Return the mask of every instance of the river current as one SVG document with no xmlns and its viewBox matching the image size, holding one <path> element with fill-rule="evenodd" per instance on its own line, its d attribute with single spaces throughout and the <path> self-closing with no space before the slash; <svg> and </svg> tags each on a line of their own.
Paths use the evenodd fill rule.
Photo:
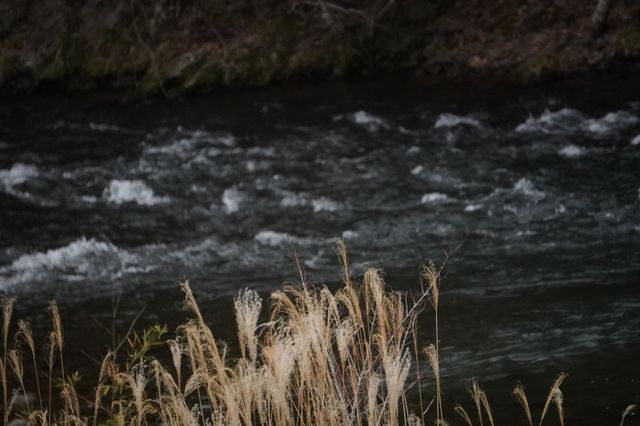
<svg viewBox="0 0 640 426">
<path fill-rule="evenodd" d="M 116 323 L 122 329 L 144 305 L 141 323 L 164 322 L 175 325 L 184 318 L 177 281 L 188 277 L 215 331 L 233 341 L 232 298 L 239 288 L 250 287 L 265 293 L 297 278 L 294 250 L 311 281 L 333 284 L 340 278 L 334 240 L 345 239 L 355 273 L 367 266 L 382 268 L 391 287 L 399 291 L 417 287 L 419 267 L 428 257 L 442 263 L 445 250 L 460 246 L 450 258 L 442 290 L 441 353 L 446 403 L 467 402 L 464 382 L 473 376 L 486 386 L 498 418 L 520 415 L 509 390 L 521 379 L 537 407 L 558 372 L 569 372 L 564 392 L 568 419 L 580 425 L 595 419 L 614 424 L 622 408 L 640 400 L 640 90 L 623 82 L 594 82 L 502 91 L 484 88 L 436 87 L 382 81 L 361 85 L 337 85 L 210 96 L 178 101 L 120 101 L 98 97 L 46 95 L 0 102 L 0 292 L 19 296 L 17 315 L 31 321 L 36 332 L 47 330 L 46 302 L 54 297 L 61 304 L 72 365 L 87 363 L 81 352 L 97 353 L 112 340 L 97 324 L 111 324 L 116 294 L 121 294 Z M 423 342 L 431 340 L 432 318 L 424 315 Z"/>
</svg>

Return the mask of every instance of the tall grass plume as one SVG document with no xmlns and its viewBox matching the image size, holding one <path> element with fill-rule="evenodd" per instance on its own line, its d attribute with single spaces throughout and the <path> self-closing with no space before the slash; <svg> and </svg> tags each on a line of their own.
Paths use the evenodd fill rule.
<svg viewBox="0 0 640 426">
<path fill-rule="evenodd" d="M 337 252 L 342 271 L 342 286 L 333 292 L 325 286 L 310 286 L 300 272 L 303 282 L 274 291 L 265 299 L 251 289 L 240 290 L 233 300 L 239 355 L 233 358 L 227 344 L 219 340 L 206 323 L 188 281 L 179 283 L 192 318 L 177 328 L 171 339 L 163 339 L 166 328 L 157 326 L 139 334 L 134 332 L 117 345 L 108 349 L 99 365 L 96 385 L 91 396 L 78 394 L 78 373 L 65 371 L 62 319 L 58 305 L 52 301 L 49 307 L 52 328 L 45 346 L 47 394 L 43 396 L 38 365 L 38 351 L 29 325 L 22 320 L 17 323 L 13 348 L 9 345 L 14 298 L 3 299 L 2 358 L 0 362 L 0 378 L 2 382 L 4 423 L 18 416 L 33 425 L 96 425 L 104 423 L 118 425 L 245 425 L 262 424 L 295 425 L 311 424 L 338 425 L 448 424 L 442 393 L 439 319 L 442 269 L 429 262 L 423 265 L 418 294 L 398 293 L 388 288 L 380 271 L 372 268 L 364 270 L 359 281 L 351 270 L 344 242 L 338 242 Z M 475 380 L 468 388 L 479 426 L 495 424 L 487 396 Z M 563 398 L 560 386 L 567 375 L 560 375 L 552 386 L 540 416 L 540 426 L 552 404 L 557 408 L 560 424 L 564 424 Z M 417 342 L 418 315 L 429 305 L 434 316 L 435 342 Z M 512 392 L 524 410 L 529 426 L 534 425 L 529 403 L 523 388 L 519 386 Z M 11 386 L 18 388 L 27 402 L 23 411 L 13 410 Z M 458 414 L 467 425 L 475 424 L 463 405 L 455 405 L 448 414 Z M 149 355 L 151 348 L 163 346 L 166 350 L 168 365 Z M 417 386 L 420 397 L 419 411 L 415 413 L 408 399 Z M 418 366 L 421 362 L 430 365 L 431 378 L 423 377 Z M 28 401 L 28 383 L 35 383 L 36 400 Z M 422 403 L 422 392 L 433 394 L 433 400 L 425 409 Z M 26 359 L 33 364 L 33 370 L 23 368 Z M 629 408 L 622 414 L 622 422 L 634 409 Z"/>
</svg>

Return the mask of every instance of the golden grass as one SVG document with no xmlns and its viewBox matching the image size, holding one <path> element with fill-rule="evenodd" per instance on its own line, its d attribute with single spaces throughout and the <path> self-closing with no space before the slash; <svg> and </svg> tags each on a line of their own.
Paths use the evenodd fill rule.
<svg viewBox="0 0 640 426">
<path fill-rule="evenodd" d="M 234 302 L 240 357 L 232 359 L 224 342 L 219 341 L 204 321 L 188 282 L 181 283 L 186 305 L 193 318 L 176 329 L 176 339 L 162 340 L 166 328 L 156 327 L 129 337 L 128 356 L 109 350 L 101 362 L 94 394 L 85 398 L 76 392 L 76 375 L 65 375 L 63 356 L 64 344 L 62 322 L 57 305 L 53 301 L 49 308 L 53 326 L 46 347 L 48 393 L 45 400 L 41 391 L 36 348 L 29 324 L 18 321 L 13 348 L 8 348 L 14 298 L 3 300 L 3 357 L 0 361 L 0 378 L 2 382 L 4 424 L 16 416 L 33 425 L 142 425 L 155 424 L 178 425 L 245 425 L 262 424 L 295 425 L 314 424 L 323 425 L 352 424 L 356 425 L 447 424 L 441 397 L 438 318 L 441 270 L 429 261 L 421 271 L 421 287 L 418 296 L 410 299 L 407 294 L 390 291 L 383 281 L 380 271 L 368 268 L 359 283 L 353 280 L 344 243 L 338 242 L 338 254 L 343 270 L 343 286 L 334 292 L 323 286 L 313 288 L 303 281 L 301 286 L 287 286 L 272 293 L 268 300 L 268 320 L 258 324 L 264 302 L 254 290 L 239 291 Z M 435 314 L 435 341 L 420 351 L 416 336 L 418 313 L 430 304 Z M 476 381 L 472 381 L 469 390 L 479 426 L 495 424 L 488 399 Z M 418 356 L 424 356 L 434 376 L 433 403 L 424 408 Z M 566 376 L 561 374 L 551 388 L 540 417 L 540 426 L 550 406 L 554 404 L 563 425 L 561 385 Z M 13 402 L 19 394 L 26 395 L 25 377 L 28 373 L 35 376 L 37 399 L 19 412 L 13 409 Z M 171 365 L 165 365 L 147 355 L 149 348 L 166 345 Z M 529 425 L 533 426 L 531 411 L 523 387 L 517 386 L 513 393 L 523 408 Z M 420 412 L 409 411 L 408 394 L 413 386 L 419 390 Z M 453 410 L 470 426 L 474 420 L 459 403 Z M 33 363 L 33 371 L 24 371 L 22 350 L 26 348 Z M 11 396 L 9 391 L 11 383 L 19 388 Z M 622 420 L 635 409 L 630 406 L 622 416 Z M 54 374 L 61 379 L 54 385 Z"/>
</svg>

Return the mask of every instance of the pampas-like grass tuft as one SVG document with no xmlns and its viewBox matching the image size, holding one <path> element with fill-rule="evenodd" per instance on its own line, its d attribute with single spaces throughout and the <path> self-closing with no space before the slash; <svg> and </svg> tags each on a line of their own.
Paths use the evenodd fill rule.
<svg viewBox="0 0 640 426">
<path fill-rule="evenodd" d="M 86 398 L 78 394 L 76 387 L 77 373 L 65 375 L 63 358 L 64 338 L 60 310 L 55 302 L 50 303 L 49 312 L 53 326 L 45 346 L 48 387 L 46 402 L 41 394 L 36 346 L 29 325 L 19 320 L 13 348 L 8 348 L 14 299 L 3 299 L 3 355 L 0 364 L 5 425 L 12 417 L 22 417 L 31 425 L 142 425 L 158 424 L 179 426 L 272 424 L 277 425 L 348 425 L 447 424 L 441 393 L 438 315 L 440 300 L 440 271 L 430 261 L 422 268 L 419 292 L 410 299 L 407 294 L 389 291 L 379 270 L 368 268 L 358 282 L 351 273 L 344 243 L 338 242 L 337 253 L 342 268 L 343 286 L 334 292 L 323 286 L 311 287 L 306 282 L 274 291 L 265 302 L 254 290 L 241 290 L 233 300 L 240 358 L 230 358 L 226 343 L 218 340 L 205 321 L 188 282 L 179 283 L 192 318 L 178 328 L 174 339 L 157 342 L 164 329 L 126 340 L 132 347 L 129 355 L 116 353 L 122 344 L 108 350 L 100 365 L 94 393 Z M 435 313 L 435 342 L 424 347 L 417 341 L 418 314 L 429 304 Z M 469 388 L 480 425 L 494 423 L 487 395 L 474 380 Z M 35 375 L 38 403 L 27 404 L 24 412 L 13 412 L 16 395 L 9 396 L 10 386 L 18 387 L 26 400 L 28 375 Z M 541 424 L 551 404 L 556 406 L 562 426 L 564 422 L 561 385 L 566 376 L 562 374 L 553 384 L 540 416 Z M 170 363 L 167 367 L 147 354 L 148 347 L 165 344 Z M 512 392 L 524 409 L 529 426 L 533 425 L 529 403 L 521 386 Z M 407 394 L 416 384 L 420 393 L 420 412 L 410 412 Z M 429 363 L 435 380 L 421 382 L 418 357 Z M 422 391 L 433 394 L 434 410 L 422 408 Z M 451 410 L 472 426 L 471 416 L 460 404 Z M 33 361 L 33 371 L 23 369 L 23 348 Z M 267 322 L 259 324 L 263 305 L 268 306 Z M 623 413 L 622 420 L 633 412 L 633 407 Z M 61 378 L 54 388 L 54 376 Z"/>
</svg>

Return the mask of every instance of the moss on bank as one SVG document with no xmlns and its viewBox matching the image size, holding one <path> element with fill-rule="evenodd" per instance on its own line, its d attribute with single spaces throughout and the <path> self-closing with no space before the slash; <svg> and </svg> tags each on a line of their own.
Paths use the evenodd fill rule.
<svg viewBox="0 0 640 426">
<path fill-rule="evenodd" d="M 297 0 L 253 2 L 238 0 L 231 2 L 195 0 L 96 0 L 78 1 L 48 0 L 36 3 L 19 0 L 9 0 L 0 6 L 0 89 L 4 92 L 23 92 L 45 87 L 63 89 L 122 88 L 144 94 L 163 93 L 167 95 L 242 87 L 258 87 L 281 82 L 303 80 L 311 81 L 396 72 L 467 79 L 486 78 L 526 82 L 607 68 L 619 62 L 635 63 L 640 56 L 640 23 L 637 6 L 619 2 L 614 4 L 607 30 L 599 40 L 589 38 L 589 20 L 593 5 L 586 6 L 580 0 L 560 0 L 545 6 L 533 1 L 493 2 L 486 0 L 448 2 L 324 1 Z"/>
</svg>

